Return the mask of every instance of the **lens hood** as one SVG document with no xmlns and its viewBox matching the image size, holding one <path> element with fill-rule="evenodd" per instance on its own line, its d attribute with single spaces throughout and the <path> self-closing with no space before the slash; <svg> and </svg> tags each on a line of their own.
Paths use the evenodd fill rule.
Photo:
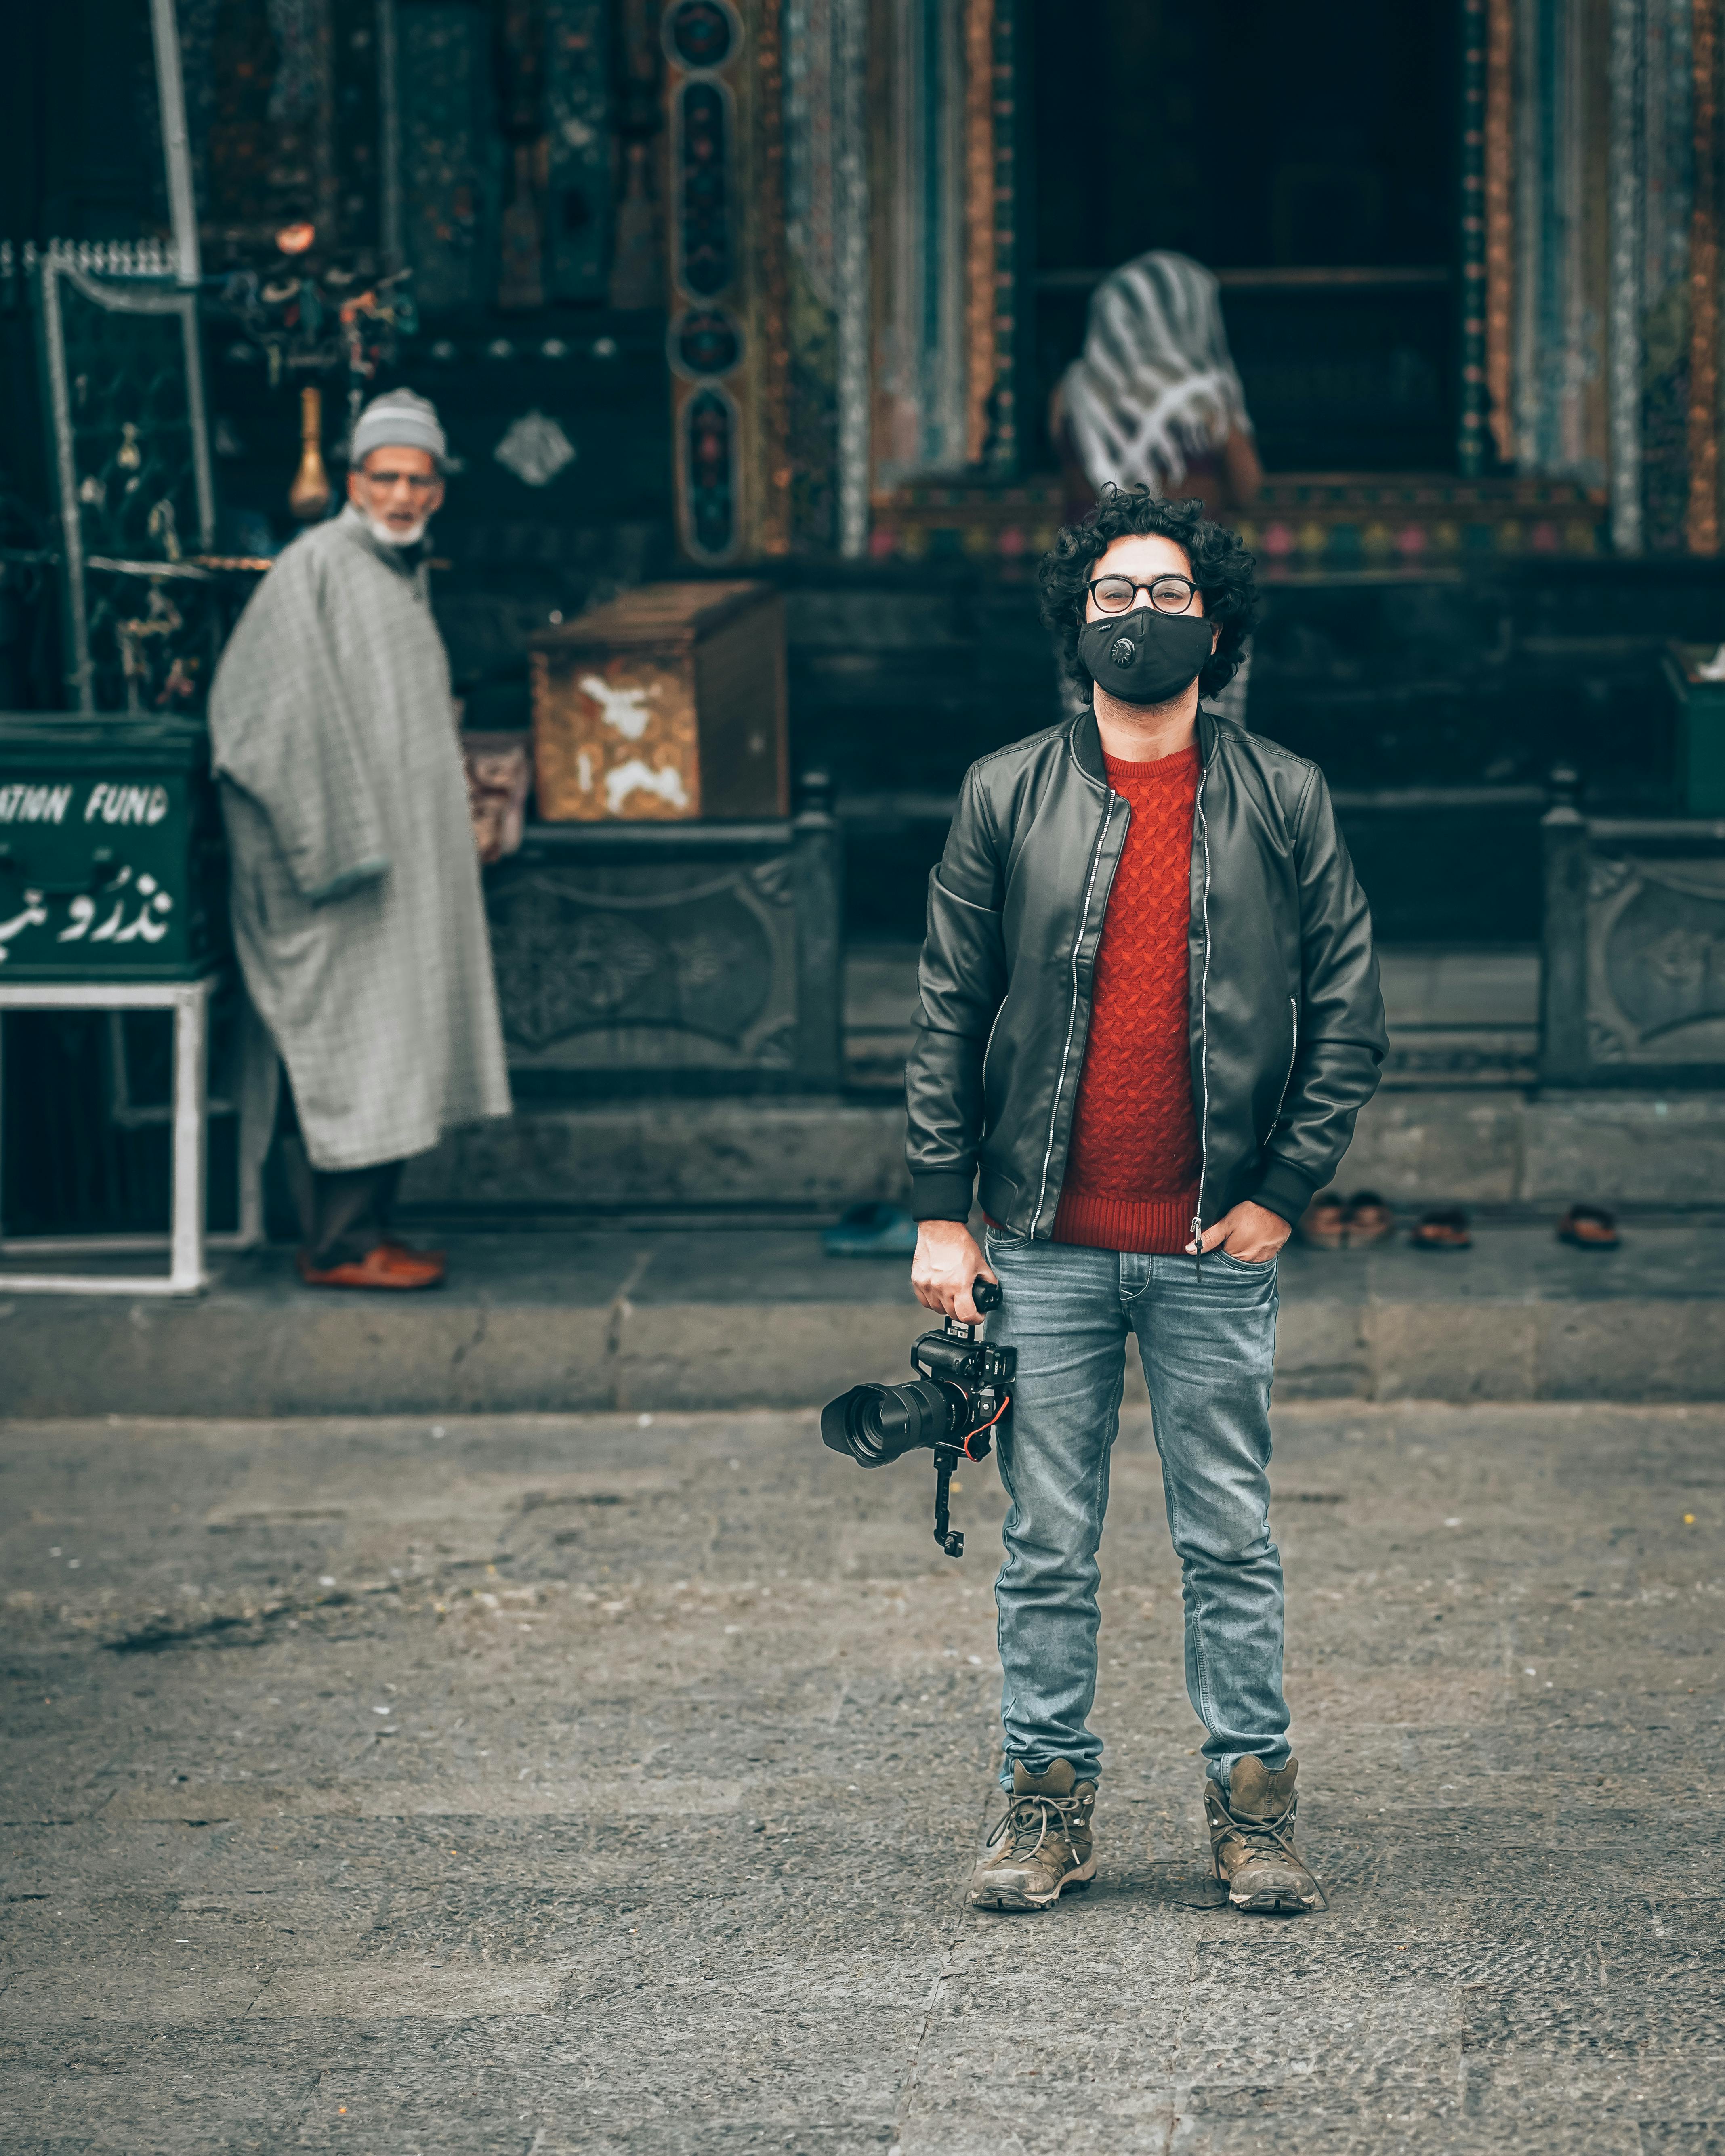
<svg viewBox="0 0 1725 2156">
<path fill-rule="evenodd" d="M 931 1448 L 942 1440 L 954 1426 L 955 1405 L 962 1412 L 963 1394 L 939 1381 L 920 1380 L 901 1385 L 865 1384 L 853 1388 L 823 1409 L 820 1430 L 824 1445 L 847 1454 L 865 1467 L 878 1466 L 920 1447 Z"/>
</svg>

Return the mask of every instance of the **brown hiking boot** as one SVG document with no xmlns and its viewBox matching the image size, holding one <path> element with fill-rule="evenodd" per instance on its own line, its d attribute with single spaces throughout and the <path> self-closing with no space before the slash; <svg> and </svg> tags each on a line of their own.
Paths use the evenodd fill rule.
<svg viewBox="0 0 1725 2156">
<path fill-rule="evenodd" d="M 1320 1886 L 1299 1855 L 1293 1839 L 1297 1808 L 1297 1761 L 1291 1757 L 1283 1768 L 1271 1774 L 1260 1758 L 1248 1756 L 1235 1763 L 1226 1800 L 1213 1779 L 1206 1778 L 1204 1802 L 1216 1877 L 1226 1887 L 1230 1905 L 1245 1912 L 1296 1912 L 1328 1907 Z"/>
<path fill-rule="evenodd" d="M 1091 1820 L 1097 1789 L 1093 1782 L 1077 1783 L 1072 1763 L 1058 1760 L 1041 1776 L 1029 1774 L 1022 1763 L 1014 1763 L 1014 1789 L 973 1874 L 968 1899 L 976 1907 L 1004 1910 L 1037 1910 L 1053 1903 L 1065 1887 L 1086 1888 L 1095 1876 Z"/>
</svg>

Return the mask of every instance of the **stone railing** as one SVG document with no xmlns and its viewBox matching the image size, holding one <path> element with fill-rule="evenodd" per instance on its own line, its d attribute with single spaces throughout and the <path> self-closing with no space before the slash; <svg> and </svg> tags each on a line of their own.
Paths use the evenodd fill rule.
<svg viewBox="0 0 1725 2156">
<path fill-rule="evenodd" d="M 1542 823 L 1545 888 L 1540 1080 L 1548 1085 L 1674 1088 L 1725 1086 L 1725 820 L 1596 819 L 1580 814 L 1574 773 L 1562 770 L 1553 775 L 1553 801 Z"/>
<path fill-rule="evenodd" d="M 521 850 L 487 873 L 487 900 L 501 1005 L 516 1092 L 523 1098 L 671 1092 L 838 1091 L 843 1074 L 842 855 L 826 779 L 805 779 L 792 819 L 530 824 Z"/>
</svg>

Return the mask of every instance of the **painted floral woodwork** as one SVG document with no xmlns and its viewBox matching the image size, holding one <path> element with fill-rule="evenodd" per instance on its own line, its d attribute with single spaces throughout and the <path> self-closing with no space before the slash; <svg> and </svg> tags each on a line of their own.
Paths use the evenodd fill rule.
<svg viewBox="0 0 1725 2156">
<path fill-rule="evenodd" d="M 714 566 L 788 551 L 790 480 L 785 385 L 788 368 L 783 194 L 781 39 L 777 10 L 758 0 L 742 11 L 721 0 L 672 0 L 661 18 L 669 162 L 669 333 L 679 545 L 690 559 Z"/>
<path fill-rule="evenodd" d="M 648 585 L 536 639 L 531 658 L 534 753 L 540 816 L 549 822 L 660 821 L 782 815 L 788 806 L 783 602 L 771 587 L 750 582 Z"/>
</svg>

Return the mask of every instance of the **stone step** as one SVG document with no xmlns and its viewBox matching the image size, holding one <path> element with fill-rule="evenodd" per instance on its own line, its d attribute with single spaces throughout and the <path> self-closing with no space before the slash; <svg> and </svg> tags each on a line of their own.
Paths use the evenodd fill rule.
<svg viewBox="0 0 1725 2156">
<path fill-rule="evenodd" d="M 511 1120 L 460 1132 L 408 1168 L 403 1201 L 420 1217 L 455 1221 L 519 1214 L 594 1219 L 660 1211 L 831 1218 L 849 1204 L 906 1198 L 903 1109 L 897 1097 L 875 1101 L 761 1096 L 523 1106 Z M 1389 1085 L 1367 1106 L 1335 1180 L 1349 1193 L 1370 1187 L 1404 1206 L 1446 1202 L 1559 1209 L 1576 1200 L 1682 1209 L 1717 1204 L 1725 1188 L 1725 1091 L 1573 1093 L 1476 1085 L 1441 1088 Z"/>
<path fill-rule="evenodd" d="M 0 1301 L 0 1416 L 214 1417 L 630 1410 L 643 1414 L 711 1408 L 813 1407 L 855 1382 L 906 1377 L 909 1342 L 932 1321 L 911 1299 L 905 1263 L 829 1261 L 813 1231 L 610 1231 L 454 1238 L 449 1286 L 439 1292 L 387 1296 L 306 1291 L 280 1250 L 223 1259 L 214 1290 L 196 1302 L 44 1296 Z M 1725 1225 L 1667 1219 L 1633 1223 L 1616 1254 L 1577 1253 L 1556 1243 L 1548 1224 L 1485 1226 L 1470 1252 L 1428 1255 L 1399 1243 L 1358 1253 L 1291 1249 L 1281 1260 L 1278 1391 L 1283 1398 L 1684 1401 L 1725 1398 Z M 1129 1398 L 1145 1397 L 1135 1358 L 1128 1358 Z"/>
<path fill-rule="evenodd" d="M 1540 952 L 1532 946 L 1472 949 L 1437 946 L 1381 947 L 1378 963 L 1391 1041 L 1384 1075 L 1387 1084 L 1435 1087 L 1529 1086 L 1537 1075 L 1539 1040 Z M 865 942 L 850 947 L 845 959 L 845 1055 L 848 1086 L 898 1095 L 912 1040 L 911 1021 L 917 1002 L 917 944 Z"/>
</svg>

